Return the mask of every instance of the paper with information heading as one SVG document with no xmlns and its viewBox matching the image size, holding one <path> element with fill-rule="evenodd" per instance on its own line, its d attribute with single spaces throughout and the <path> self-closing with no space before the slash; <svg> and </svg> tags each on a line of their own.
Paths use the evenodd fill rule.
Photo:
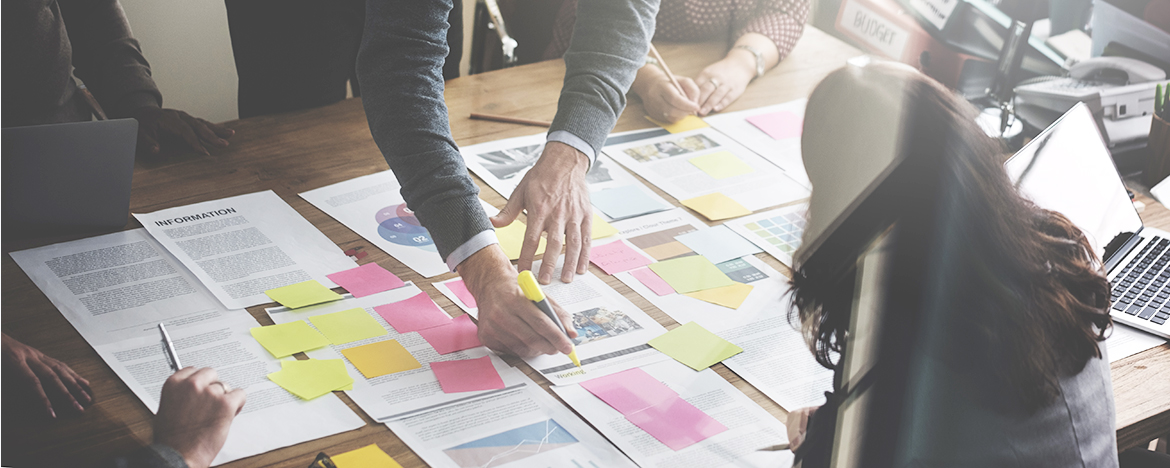
<svg viewBox="0 0 1170 468">
<path fill-rule="evenodd" d="M 607 145 L 603 150 L 608 156 L 680 201 L 720 193 L 741 205 L 748 210 L 754 211 L 806 198 L 811 194 L 806 186 L 788 176 L 785 171 L 720 132 L 710 128 Z M 725 152 L 734 156 L 738 163 L 750 168 L 751 172 L 719 170 L 715 175 L 700 168 L 711 155 Z"/>
<path fill-rule="evenodd" d="M 314 279 L 330 288 L 337 286 L 325 275 L 354 268 L 356 264 L 324 235 L 271 190 L 136 215 L 147 231 L 199 279 L 226 308 L 242 308 L 272 302 L 264 291 Z"/>
<path fill-rule="evenodd" d="M 399 192 L 401 188 L 392 171 L 387 170 L 301 193 L 301 197 L 345 226 L 424 277 L 428 278 L 450 272 L 440 256 L 428 231 L 408 208 Z"/>
<path fill-rule="evenodd" d="M 546 133 L 499 140 L 481 144 L 461 147 L 460 150 L 468 168 L 482 179 L 493 189 L 506 199 L 510 197 L 522 178 L 541 156 L 546 140 Z M 626 187 L 637 191 L 644 208 L 637 213 L 615 217 L 611 210 L 607 212 L 605 203 L 596 206 L 605 216 L 605 220 L 610 221 L 647 212 L 668 209 L 671 205 L 624 169 L 604 155 L 599 155 L 586 176 L 586 182 L 591 193 L 612 189 Z"/>
<path fill-rule="evenodd" d="M 807 99 L 801 99 L 786 103 L 741 111 L 722 113 L 707 117 L 706 121 L 713 127 L 779 167 L 790 177 L 810 189 L 812 185 L 804 168 L 801 150 L 801 134 L 798 130 L 778 132 L 772 132 L 783 138 L 776 138 L 748 119 L 776 114 L 791 114 L 791 118 L 802 122 Z"/>
<path fill-rule="evenodd" d="M 430 362 L 471 359 L 492 355 L 492 362 L 508 387 L 517 385 L 523 373 L 509 366 L 482 346 L 441 355 L 417 332 L 398 333 L 375 311 L 375 307 L 402 301 L 418 294 L 422 291 L 410 282 L 404 287 L 359 298 L 347 297 L 345 300 L 293 310 L 281 307 L 267 309 L 268 314 L 276 324 L 304 321 L 312 325 L 312 317 L 358 308 L 362 309 L 386 333 L 366 339 L 305 352 L 312 359 L 344 359 L 350 376 L 355 380 L 353 389 L 346 394 L 373 419 L 382 422 L 404 417 L 431 408 L 478 397 L 491 392 L 471 392 L 459 394 L 444 394 L 438 380 L 429 367 Z M 381 342 L 396 339 L 420 365 L 416 368 L 367 379 L 340 351 Z"/>
<path fill-rule="evenodd" d="M 622 453 L 575 414 L 521 373 L 522 384 L 484 397 L 432 410 L 407 418 L 388 422 L 387 426 L 428 465 L 435 468 L 512 468 L 535 467 L 628 468 L 636 466 Z"/>
<path fill-rule="evenodd" d="M 280 362 L 270 356 L 249 334 L 249 329 L 260 325 L 244 310 L 225 310 L 198 280 L 141 228 L 86 239 L 12 253 L 13 258 L 126 385 L 152 412 L 156 412 L 163 382 L 171 373 L 156 324 L 165 323 L 179 354 L 180 361 L 189 366 L 216 368 L 221 380 L 248 392 L 247 404 L 234 421 L 223 449 L 213 462 L 213 466 L 364 426 L 364 422 L 333 394 L 306 403 L 266 379 L 266 374 L 280 370 Z"/>
<path fill-rule="evenodd" d="M 792 466 L 792 453 L 788 451 L 757 453 L 758 449 L 786 442 L 786 426 L 721 377 L 712 369 L 696 372 L 674 361 L 666 361 L 641 368 L 659 380 L 686 401 L 726 426 L 728 430 L 677 451 L 672 450 L 644 431 L 635 426 L 618 411 L 579 385 L 553 386 L 552 390 L 639 465 L 644 468 L 676 468 L 769 467 Z"/>
</svg>

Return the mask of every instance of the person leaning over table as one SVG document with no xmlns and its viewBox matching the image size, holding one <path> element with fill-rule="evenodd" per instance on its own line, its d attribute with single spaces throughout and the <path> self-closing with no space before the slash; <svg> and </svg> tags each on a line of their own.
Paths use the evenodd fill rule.
<svg viewBox="0 0 1170 468">
<path fill-rule="evenodd" d="M 164 382 L 157 414 L 153 419 L 153 443 L 130 454 L 105 461 L 99 465 L 115 468 L 207 468 L 224 445 L 232 421 L 242 408 L 247 398 L 243 389 L 231 389 L 219 380 L 215 369 L 187 367 L 174 373 Z M 5 398 L 33 398 L 43 405 L 47 416 L 57 418 L 58 410 L 68 406 L 70 412 L 81 413 L 95 400 L 89 382 L 66 365 L 14 339 L 5 333 L 2 337 Z M 21 382 L 19 387 L 11 387 L 13 381 Z M 10 389 L 18 390 L 18 394 L 10 393 Z"/>
<path fill-rule="evenodd" d="M 151 77 L 150 67 L 133 35 L 118 0 L 8 0 L 3 3 L 4 44 L 3 65 L 6 72 L 3 82 L 3 126 L 8 127 L 83 121 L 91 120 L 96 111 L 86 98 L 87 89 L 110 118 L 134 118 L 139 121 L 137 146 L 140 153 L 156 154 L 172 140 L 180 140 L 198 152 L 208 154 L 207 147 L 226 147 L 234 131 L 178 110 L 161 108 L 162 97 Z M 86 84 L 83 90 L 74 79 L 74 75 Z"/>
<path fill-rule="evenodd" d="M 450 0 L 371 0 L 367 2 L 366 25 L 358 62 L 358 75 L 371 133 L 401 185 L 403 198 L 430 233 L 446 265 L 459 272 L 479 306 L 479 338 L 492 349 L 524 356 L 571 352 L 571 341 L 524 296 L 517 283 L 517 272 L 498 244 L 492 229 L 512 223 L 523 210 L 527 212 L 527 230 L 518 266 L 520 270 L 530 269 L 540 236 L 547 232 L 547 255 L 536 278 L 546 284 L 551 281 L 562 246 L 566 249 L 561 281 L 568 282 L 588 269 L 592 212 L 585 175 L 625 105 L 625 93 L 642 63 L 653 31 L 657 0 L 591 0 L 581 4 L 571 46 L 565 56 L 566 72 L 557 112 L 540 159 L 522 179 L 504 209 L 489 220 L 477 198 L 478 188 L 470 177 L 450 131 L 441 71 L 448 48 L 445 41 Z M 554 305 L 564 324 L 573 323 L 564 309 Z"/>
<path fill-rule="evenodd" d="M 663 0 L 657 18 L 657 28 L 653 39 L 674 42 L 691 42 L 725 40 L 733 43 L 725 57 L 707 66 L 693 79 L 682 76 L 676 76 L 686 94 L 680 93 L 660 66 L 650 58 L 639 71 L 631 89 L 642 100 L 647 116 L 672 123 L 692 114 L 702 116 L 723 110 L 741 96 L 750 82 L 775 66 L 789 54 L 801 36 L 810 6 L 810 0 Z M 557 58 L 564 54 L 568 47 L 578 4 L 578 0 L 565 0 L 554 23 L 553 38 L 542 57 L 546 60 Z"/>
<path fill-rule="evenodd" d="M 832 196 L 818 196 L 818 192 L 843 189 L 849 174 L 840 169 L 870 166 L 874 175 L 894 158 L 879 156 L 873 148 L 898 146 L 904 153 L 939 154 L 958 192 L 946 202 L 958 220 L 945 228 L 948 244 L 966 246 L 947 265 L 956 276 L 947 283 L 963 284 L 938 307 L 956 311 L 938 339 L 950 345 L 937 360 L 933 408 L 946 408 L 955 424 L 937 428 L 913 441 L 918 458 L 907 463 L 925 466 L 1066 467 L 1105 467 L 1118 465 L 1110 365 L 1102 342 L 1111 322 L 1109 314 L 1110 284 L 1084 233 L 1062 214 L 1040 208 L 1018 194 L 1002 165 L 1003 145 L 985 135 L 975 121 L 978 110 L 939 83 L 904 65 L 879 62 L 836 70 L 817 86 L 808 101 L 802 144 L 806 168 L 814 186 L 807 215 L 810 228 L 827 224 L 833 208 Z M 800 322 L 818 363 L 841 372 L 832 359 L 849 346 L 850 303 L 846 284 L 818 276 L 819 266 L 807 262 L 794 266 L 792 319 Z M 789 441 L 803 467 L 828 466 L 839 397 L 831 394 L 825 406 L 791 411 L 788 423 Z"/>
</svg>

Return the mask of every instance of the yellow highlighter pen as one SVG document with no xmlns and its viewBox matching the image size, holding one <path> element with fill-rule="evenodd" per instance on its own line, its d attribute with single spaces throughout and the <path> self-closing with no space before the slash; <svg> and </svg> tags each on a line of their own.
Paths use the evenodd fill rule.
<svg viewBox="0 0 1170 468">
<path fill-rule="evenodd" d="M 568 336 L 566 328 L 552 308 L 531 271 L 527 270 L 520 272 L 518 278 L 518 283 L 527 298 L 533 302 L 547 317 L 555 323 L 566 336 Z M 569 359 L 578 367 L 582 367 L 574 349 L 568 354 Z"/>
</svg>

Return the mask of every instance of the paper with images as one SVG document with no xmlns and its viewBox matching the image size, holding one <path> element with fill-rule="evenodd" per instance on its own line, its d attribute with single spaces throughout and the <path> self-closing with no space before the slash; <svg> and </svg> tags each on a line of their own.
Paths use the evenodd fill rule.
<svg viewBox="0 0 1170 468">
<path fill-rule="evenodd" d="M 757 453 L 758 449 L 787 441 L 785 425 L 754 402 L 711 369 L 696 372 L 674 361 L 666 361 L 641 368 L 674 391 L 684 400 L 724 425 L 729 429 L 675 452 L 632 423 L 621 413 L 579 385 L 553 386 L 552 390 L 640 466 L 644 468 L 702 468 L 758 466 L 765 467 L 792 465 L 792 454 L 788 451 Z"/>
<path fill-rule="evenodd" d="M 808 208 L 808 203 L 802 203 L 763 212 L 725 222 L 726 226 L 768 253 L 787 266 L 792 266 L 792 257 L 801 245 L 806 224 L 805 215 Z"/>
<path fill-rule="evenodd" d="M 316 280 L 329 288 L 337 286 L 325 276 L 330 273 L 352 268 L 356 265 L 331 241 L 271 190 L 135 215 L 147 231 L 199 279 L 228 308 L 241 308 L 271 302 L 264 291 L 310 280 Z"/>
<path fill-rule="evenodd" d="M 483 397 L 431 410 L 406 418 L 388 422 L 387 426 L 428 465 L 435 468 L 517 468 L 529 466 L 631 468 L 636 466 L 610 443 L 575 414 L 521 373 L 522 384 Z"/>
<path fill-rule="evenodd" d="M 804 110 L 807 100 L 801 99 L 780 104 L 733 112 L 721 113 L 706 118 L 707 122 L 714 128 L 781 168 L 789 177 L 808 188 L 812 187 L 804 167 L 801 150 L 801 135 L 799 127 L 803 125 Z M 778 115 L 782 117 L 768 117 Z"/>
<path fill-rule="evenodd" d="M 563 283 L 558 280 L 541 287 L 546 294 L 573 316 L 572 323 L 564 323 L 566 328 L 573 327 L 579 336 L 573 340 L 582 367 L 575 366 L 566 355 L 542 355 L 524 360 L 556 386 L 602 376 L 670 358 L 647 345 L 649 340 L 666 332 L 660 324 L 599 278 L 588 272 L 583 275 L 577 275 L 572 283 Z M 541 262 L 534 262 L 533 271 L 539 271 Z M 562 262 L 552 277 L 559 278 Z"/>
<path fill-rule="evenodd" d="M 507 386 L 516 385 L 523 373 L 509 366 L 484 347 L 479 347 L 440 355 L 418 332 L 398 333 L 375 311 L 374 307 L 407 299 L 420 293 L 419 289 L 410 282 L 404 287 L 359 298 L 350 298 L 340 301 L 293 310 L 280 307 L 267 309 L 268 314 L 276 324 L 298 321 L 310 321 L 312 317 L 358 308 L 363 309 L 387 334 L 363 340 L 307 351 L 306 355 L 313 359 L 345 359 L 348 372 L 355 380 L 353 389 L 346 394 L 373 419 L 382 422 L 453 402 L 478 397 L 486 392 L 443 394 L 439 382 L 429 367 L 430 362 L 479 358 L 488 355 Z M 389 340 L 396 340 L 420 366 L 409 370 L 393 372 L 368 379 L 340 352 Z"/>
<path fill-rule="evenodd" d="M 616 222 L 612 224 L 619 231 L 619 235 L 631 245 L 655 260 L 660 261 L 686 255 L 694 255 L 694 251 L 675 239 L 679 235 L 707 228 L 706 224 L 679 207 L 671 210 Z"/>
<path fill-rule="evenodd" d="M 247 392 L 249 398 L 242 412 L 235 420 L 224 448 L 214 461 L 216 465 L 364 426 L 363 421 L 332 394 L 306 403 L 266 379 L 266 374 L 280 369 L 280 362 L 270 356 L 249 334 L 249 328 L 260 326 L 245 310 L 226 310 L 196 278 L 142 229 L 137 229 L 12 253 L 13 258 L 126 385 L 152 412 L 156 412 L 163 382 L 171 373 L 156 324 L 165 323 L 184 365 L 215 368 L 222 380 Z"/>
<path fill-rule="evenodd" d="M 510 197 L 522 178 L 540 157 L 547 137 L 544 133 L 505 139 L 480 144 L 461 147 L 460 150 L 469 169 L 483 180 L 493 189 L 506 199 Z M 591 193 L 628 186 L 636 187 L 648 207 L 657 205 L 659 210 L 670 208 L 670 204 L 648 188 L 624 169 L 604 155 L 599 155 L 586 176 L 586 182 Z M 605 214 L 607 221 L 621 218 L 607 212 L 603 205 L 596 207 Z"/>
<path fill-rule="evenodd" d="M 408 208 L 399 192 L 401 188 L 393 173 L 387 170 L 301 193 L 301 197 L 394 258 L 424 277 L 430 278 L 450 271 L 440 256 L 428 231 Z"/>
<path fill-rule="evenodd" d="M 710 128 L 608 145 L 602 150 L 608 156 L 680 201 L 720 192 L 752 212 L 809 197 L 809 188 L 788 177 L 783 170 L 718 131 Z M 752 168 L 751 172 L 724 171 L 725 164 L 719 164 L 718 178 L 690 161 L 695 158 L 706 158 L 724 152 L 733 155 L 742 165 Z"/>
<path fill-rule="evenodd" d="M 730 311 L 724 307 L 680 294 L 658 296 L 628 272 L 614 276 L 679 323 L 695 322 L 742 348 L 744 352 L 722 362 L 775 402 L 788 410 L 824 404 L 823 392 L 832 390 L 832 372 L 816 363 L 801 334 L 788 322 L 789 287 L 787 278 L 757 258 L 750 256 L 721 265 L 731 278 L 754 287 L 737 311 Z"/>
</svg>

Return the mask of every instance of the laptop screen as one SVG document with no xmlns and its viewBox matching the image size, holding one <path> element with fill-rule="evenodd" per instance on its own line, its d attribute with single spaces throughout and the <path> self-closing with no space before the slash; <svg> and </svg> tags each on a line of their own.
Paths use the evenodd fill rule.
<svg viewBox="0 0 1170 468">
<path fill-rule="evenodd" d="M 1010 178 L 1019 189 L 1021 194 L 1043 208 L 1061 213 L 1082 229 L 1098 255 L 1104 263 L 1142 227 L 1142 222 L 1131 201 L 1091 114 L 1086 105 L 1078 104 L 1004 164 Z"/>
</svg>

